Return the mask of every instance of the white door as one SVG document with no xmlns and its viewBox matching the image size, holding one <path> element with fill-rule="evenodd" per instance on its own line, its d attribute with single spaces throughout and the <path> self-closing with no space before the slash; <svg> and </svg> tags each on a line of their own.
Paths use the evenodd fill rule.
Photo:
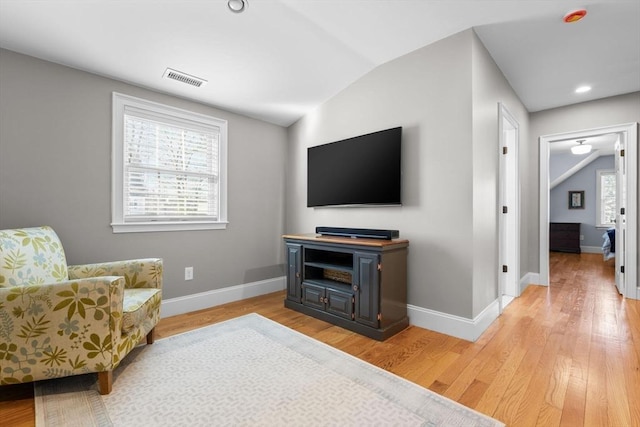
<svg viewBox="0 0 640 427">
<path fill-rule="evenodd" d="M 499 263 L 498 267 L 499 281 L 499 312 L 515 298 L 519 296 L 519 168 L 518 154 L 519 130 L 519 124 L 508 111 L 503 104 L 499 104 L 499 154 L 500 158 L 499 201 L 498 212 L 499 218 Z"/>
<path fill-rule="evenodd" d="M 615 278 L 616 286 L 620 294 L 625 295 L 625 281 L 624 266 L 626 243 L 626 205 L 627 197 L 626 193 L 627 183 L 626 164 L 624 155 L 626 143 L 624 139 L 626 135 L 621 132 L 618 137 L 615 147 L 616 192 L 616 201 L 615 264 Z"/>
</svg>

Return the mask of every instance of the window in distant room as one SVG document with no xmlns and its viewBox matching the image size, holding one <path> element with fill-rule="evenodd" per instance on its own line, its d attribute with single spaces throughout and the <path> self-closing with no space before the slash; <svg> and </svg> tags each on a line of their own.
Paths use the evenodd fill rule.
<svg viewBox="0 0 640 427">
<path fill-rule="evenodd" d="M 226 163 L 227 121 L 120 94 L 113 93 L 112 177 L 112 226 L 114 232 L 174 231 L 181 230 L 218 229 L 226 228 Z"/>
<path fill-rule="evenodd" d="M 597 195 L 596 202 L 597 206 L 596 215 L 596 227 L 610 227 L 615 226 L 616 212 L 616 174 L 614 170 L 596 170 L 596 191 Z"/>
</svg>

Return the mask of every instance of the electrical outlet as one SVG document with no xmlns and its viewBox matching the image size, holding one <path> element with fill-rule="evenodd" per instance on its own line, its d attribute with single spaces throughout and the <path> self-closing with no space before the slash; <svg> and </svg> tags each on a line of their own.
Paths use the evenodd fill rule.
<svg viewBox="0 0 640 427">
<path fill-rule="evenodd" d="M 193 267 L 185 267 L 185 280 L 193 280 Z"/>
</svg>

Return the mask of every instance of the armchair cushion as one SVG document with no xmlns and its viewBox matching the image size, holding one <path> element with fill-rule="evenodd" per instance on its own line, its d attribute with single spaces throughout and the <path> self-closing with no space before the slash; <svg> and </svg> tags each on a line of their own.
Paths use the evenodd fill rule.
<svg viewBox="0 0 640 427">
<path fill-rule="evenodd" d="M 153 288 L 134 288 L 125 290 L 123 305 L 123 312 L 122 325 L 121 329 L 123 334 L 128 334 L 138 325 L 142 324 L 147 318 L 152 318 L 153 312 L 158 310 L 158 306 L 161 302 L 161 290 Z"/>
<path fill-rule="evenodd" d="M 68 274 L 66 258 L 61 242 L 52 228 L 46 226 L 37 228 L 0 230 L 0 287 L 19 286 L 59 282 L 68 279 Z"/>
</svg>

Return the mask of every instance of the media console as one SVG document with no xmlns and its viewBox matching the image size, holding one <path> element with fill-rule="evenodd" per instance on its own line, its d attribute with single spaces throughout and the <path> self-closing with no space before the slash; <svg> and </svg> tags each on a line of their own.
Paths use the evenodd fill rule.
<svg viewBox="0 0 640 427">
<path fill-rule="evenodd" d="M 407 314 L 407 253 L 409 242 L 401 239 L 389 240 L 312 235 L 285 235 L 287 290 L 284 305 L 289 308 L 378 340 L 384 340 L 409 326 Z"/>
</svg>

